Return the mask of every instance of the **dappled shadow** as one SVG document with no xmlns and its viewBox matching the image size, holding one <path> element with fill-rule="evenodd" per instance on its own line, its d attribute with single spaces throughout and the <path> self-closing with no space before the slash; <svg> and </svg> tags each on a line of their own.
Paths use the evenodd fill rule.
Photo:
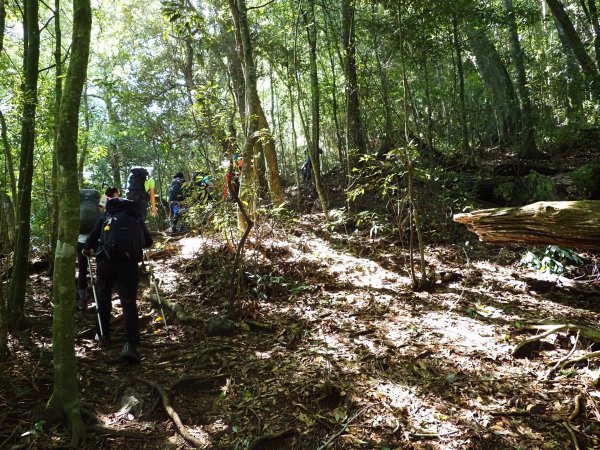
<svg viewBox="0 0 600 450">
<path fill-rule="evenodd" d="M 82 404 L 115 433 L 91 433 L 88 448 L 191 448 L 176 431 L 149 380 L 162 387 L 189 434 L 213 448 L 305 449 L 392 448 L 486 449 L 493 448 L 564 448 L 570 439 L 562 424 L 574 408 L 573 400 L 587 376 L 582 372 L 545 381 L 546 359 L 563 357 L 574 346 L 569 339 L 555 339 L 535 358 L 513 359 L 510 351 L 522 336 L 513 335 L 517 322 L 549 320 L 599 320 L 597 313 L 579 309 L 577 304 L 548 303 L 547 292 L 532 292 L 531 287 L 514 275 L 519 272 L 510 265 L 494 264 L 482 259 L 463 262 L 461 252 L 452 247 L 428 249 L 427 262 L 436 274 L 456 272 L 461 276 L 437 280 L 429 292 L 412 292 L 401 248 L 357 248 L 369 244 L 354 238 L 351 253 L 339 242 L 334 247 L 307 228 L 285 239 L 277 231 L 252 240 L 236 297 L 237 320 L 233 329 L 220 336 L 208 335 L 205 322 L 226 316 L 233 249 L 209 239 L 190 241 L 184 238 L 171 242 L 175 247 L 151 258 L 164 300 L 181 305 L 187 316 L 185 321 L 166 309 L 167 332 L 156 304 L 139 302 L 144 325 L 141 365 L 129 365 L 120 359 L 121 321 L 114 320 L 115 345 L 101 350 L 85 332 L 93 321 L 93 311 L 78 318 L 77 350 Z M 15 411 L 49 395 L 51 366 L 48 301 L 39 281 L 30 314 L 44 332 L 33 332 L 11 343 L 17 362 L 13 374 L 20 389 L 0 394 Z M 598 446 L 598 431 L 593 427 L 595 398 L 586 396 L 587 406 L 572 423 L 579 426 L 580 445 Z M 26 437 L 13 436 L 11 443 L 27 442 L 30 448 L 58 448 L 65 442 L 52 428 Z M 19 424 L 16 414 L 6 417 L 4 424 L 23 432 L 35 425 L 31 417 Z M 141 403 L 141 409 L 122 412 L 122 400 L 133 392 Z M 120 433 L 126 430 L 157 437 L 140 441 Z M 146 297 L 151 289 L 145 278 L 140 287 Z M 30 384 L 39 387 L 32 395 Z"/>
</svg>

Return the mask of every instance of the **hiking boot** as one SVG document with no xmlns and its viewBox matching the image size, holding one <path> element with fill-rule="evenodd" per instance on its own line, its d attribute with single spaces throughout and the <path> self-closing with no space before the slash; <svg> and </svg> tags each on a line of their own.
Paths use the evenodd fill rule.
<svg viewBox="0 0 600 450">
<path fill-rule="evenodd" d="M 132 363 L 138 363 L 142 360 L 141 359 L 137 350 L 137 345 L 129 342 L 125 342 L 122 353 L 123 358 L 129 362 Z"/>
</svg>

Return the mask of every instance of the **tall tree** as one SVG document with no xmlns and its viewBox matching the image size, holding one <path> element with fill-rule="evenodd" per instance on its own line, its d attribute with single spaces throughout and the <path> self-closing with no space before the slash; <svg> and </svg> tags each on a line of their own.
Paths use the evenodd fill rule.
<svg viewBox="0 0 600 450">
<path fill-rule="evenodd" d="M 6 304 L 5 283 L 0 283 L 0 362 L 5 361 L 8 351 L 8 342 L 6 308 Z M 3 217 L 6 213 L 4 206 L 5 200 L 4 185 L 0 189 L 0 200 L 2 203 L 0 206 L 0 240 L 3 242 L 0 245 L 0 271 L 3 271 L 4 255 L 8 252 L 8 248 L 4 248 L 4 242 L 8 234 L 8 229 L 5 228 Z M 0 0 L 0 55 L 2 54 L 4 41 L 5 25 L 6 15 L 5 0 Z M 6 134 L 6 125 L 4 119 L 0 111 L 0 122 L 3 146 L 5 151 L 5 155 L 9 155 L 11 150 L 8 146 L 8 139 L 5 138 Z"/>
<path fill-rule="evenodd" d="M 320 139 L 320 95 L 318 74 L 317 67 L 317 25 L 315 19 L 314 3 L 309 1 L 307 11 L 304 11 L 303 16 L 305 23 L 309 48 L 310 73 L 311 85 L 311 130 L 309 142 L 309 151 L 311 159 L 311 168 L 316 189 L 326 221 L 329 222 L 328 207 L 327 202 L 321 180 L 321 166 L 320 147 L 319 143 Z"/>
<path fill-rule="evenodd" d="M 351 158 L 351 165 L 355 165 L 359 157 L 366 152 L 366 141 L 364 133 L 360 111 L 358 77 L 356 63 L 355 4 L 355 0 L 341 0 L 342 14 L 342 46 L 344 54 L 344 69 L 346 80 L 346 112 L 347 140 L 348 156 L 351 149 L 355 155 Z"/>
<path fill-rule="evenodd" d="M 40 47 L 40 33 L 38 21 L 38 0 L 25 0 L 23 11 L 24 39 L 23 65 L 24 79 L 22 89 L 22 113 L 20 159 L 19 170 L 17 210 L 18 216 L 13 262 L 13 266 L 8 301 L 9 326 L 19 327 L 24 318 L 25 293 L 31 229 L 30 222 L 34 151 L 35 139 L 35 123 L 37 103 Z"/>
<path fill-rule="evenodd" d="M 248 11 L 245 0 L 230 0 L 230 7 L 237 37 L 236 42 L 244 70 L 245 76 L 244 81 L 246 97 L 246 106 L 247 110 L 246 119 L 247 134 L 246 139 L 254 147 L 260 138 L 262 139 L 267 172 L 267 179 L 272 202 L 277 205 L 283 203 L 284 199 L 274 143 L 258 93 L 256 69 L 248 21 Z M 244 154 L 244 166 L 248 171 L 248 166 L 257 162 L 254 158 L 247 159 Z M 255 154 L 254 148 L 251 153 Z"/>
<path fill-rule="evenodd" d="M 54 122 L 55 128 L 53 148 L 52 175 L 52 206 L 51 229 L 51 238 L 50 242 L 51 248 L 50 254 L 54 254 L 55 247 L 58 231 L 58 221 L 59 201 L 57 185 L 58 182 L 57 177 L 58 171 L 56 155 L 57 155 L 57 135 L 59 108 L 62 95 L 62 38 L 60 4 L 60 0 L 55 0 L 54 5 L 55 44 L 54 54 L 55 74 L 55 83 Z"/>
<path fill-rule="evenodd" d="M 489 38 L 484 27 L 472 20 L 468 20 L 465 24 L 469 43 L 474 55 L 479 74 L 489 94 L 495 112 L 497 125 L 497 133 L 501 143 L 508 145 L 514 145 L 520 117 L 518 103 L 514 87 L 504 63 L 494 44 Z"/>
<path fill-rule="evenodd" d="M 521 106 L 521 126 L 519 131 L 518 152 L 518 156 L 523 159 L 532 159 L 539 156 L 535 139 L 535 128 L 527 77 L 526 73 L 524 52 L 521 45 L 517 28 L 512 0 L 503 0 L 504 9 L 505 11 L 512 58 L 514 62 L 516 73 L 516 84 L 519 95 Z"/>
<path fill-rule="evenodd" d="M 51 416 L 66 416 L 72 433 L 71 446 L 76 447 L 82 443 L 85 437 L 85 427 L 81 416 L 74 344 L 74 310 L 76 294 L 73 279 L 73 263 L 75 259 L 79 216 L 79 191 L 77 177 L 78 120 L 81 97 L 87 72 L 92 18 L 89 0 L 73 0 L 73 13 L 72 52 L 65 81 L 64 92 L 60 106 L 57 133 L 58 193 L 61 200 L 59 207 L 59 225 L 54 267 L 53 286 L 54 305 L 53 336 L 54 381 L 53 390 L 47 409 Z"/>
<path fill-rule="evenodd" d="M 589 55 L 570 18 L 565 10 L 564 6 L 560 0 L 545 0 L 550 8 L 555 18 L 562 28 L 564 33 L 564 37 L 566 42 L 571 48 L 585 76 L 591 84 L 591 90 L 595 97 L 596 101 L 600 101 L 600 74 L 593 60 Z"/>
</svg>

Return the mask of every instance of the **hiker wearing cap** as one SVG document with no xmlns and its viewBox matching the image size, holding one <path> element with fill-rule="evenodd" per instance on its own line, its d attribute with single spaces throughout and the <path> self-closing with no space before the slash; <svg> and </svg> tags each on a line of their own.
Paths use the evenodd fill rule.
<svg viewBox="0 0 600 450">
<path fill-rule="evenodd" d="M 125 338 L 122 355 L 126 360 L 136 363 L 140 361 L 137 347 L 140 341 L 140 330 L 137 303 L 137 292 L 139 277 L 138 263 L 143 260 L 143 249 L 151 246 L 153 242 L 146 226 L 139 212 L 138 205 L 132 200 L 120 198 L 110 198 L 106 204 L 106 210 L 103 220 L 99 220 L 86 241 L 83 254 L 87 256 L 96 255 L 97 269 L 97 338 L 104 345 L 110 344 L 110 319 L 112 308 L 112 293 L 115 286 L 123 309 Z"/>
<path fill-rule="evenodd" d="M 185 180 L 184 176 L 182 172 L 177 172 L 174 176 L 170 184 L 168 191 L 168 201 L 169 203 L 171 232 L 181 231 L 181 227 L 180 223 L 184 207 L 181 203 L 185 198 L 184 188 Z"/>
</svg>

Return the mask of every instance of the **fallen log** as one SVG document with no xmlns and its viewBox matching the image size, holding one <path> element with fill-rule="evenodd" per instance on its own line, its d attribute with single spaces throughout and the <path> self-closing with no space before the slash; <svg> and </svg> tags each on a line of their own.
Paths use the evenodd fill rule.
<svg viewBox="0 0 600 450">
<path fill-rule="evenodd" d="M 453 215 L 453 221 L 466 225 L 470 231 L 475 232 L 482 241 L 495 244 L 550 244 L 573 248 L 593 250 L 600 250 L 600 201 L 585 200 L 577 201 L 539 202 L 521 207 L 510 207 L 479 210 L 467 213 Z"/>
</svg>

